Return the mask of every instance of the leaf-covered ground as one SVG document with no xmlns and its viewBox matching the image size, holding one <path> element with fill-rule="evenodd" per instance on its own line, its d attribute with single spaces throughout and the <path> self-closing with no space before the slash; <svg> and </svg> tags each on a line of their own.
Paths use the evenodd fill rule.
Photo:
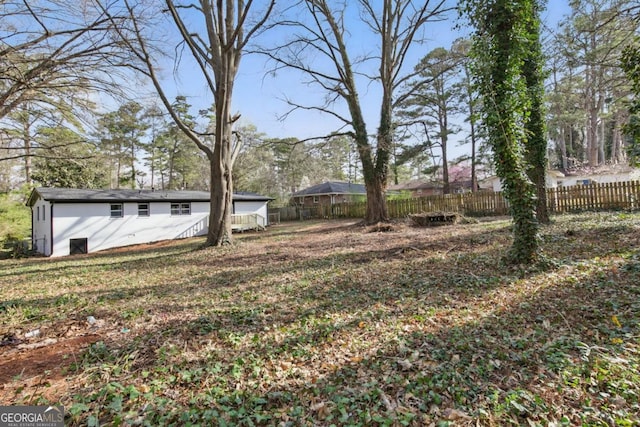
<svg viewBox="0 0 640 427">
<path fill-rule="evenodd" d="M 499 260 L 511 242 L 510 222 L 504 219 L 426 229 L 398 223 L 389 232 L 372 232 L 351 222 L 299 222 L 273 226 L 264 233 L 237 235 L 236 246 L 197 251 L 203 240 L 187 240 L 62 259 L 35 259 L 0 261 L 0 379 L 0 401 L 4 404 L 64 404 L 69 425 L 366 425 L 594 425 L 640 425 L 640 213 L 598 213 L 555 217 L 541 232 L 546 264 L 527 269 L 504 266 Z"/>
</svg>

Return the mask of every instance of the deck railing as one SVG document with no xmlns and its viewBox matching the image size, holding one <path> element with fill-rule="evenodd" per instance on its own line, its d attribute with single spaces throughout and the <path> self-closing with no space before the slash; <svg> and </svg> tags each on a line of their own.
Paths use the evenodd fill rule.
<svg viewBox="0 0 640 427">
<path fill-rule="evenodd" d="M 267 225 L 266 221 L 264 217 L 256 213 L 252 213 L 248 214 L 232 214 L 231 217 L 232 229 L 237 231 L 241 231 L 253 229 L 264 229 Z"/>
</svg>

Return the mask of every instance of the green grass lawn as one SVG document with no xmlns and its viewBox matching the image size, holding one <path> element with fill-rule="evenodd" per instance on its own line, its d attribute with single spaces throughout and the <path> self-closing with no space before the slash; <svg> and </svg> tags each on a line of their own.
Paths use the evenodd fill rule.
<svg viewBox="0 0 640 427">
<path fill-rule="evenodd" d="M 16 243 L 29 238 L 31 225 L 30 209 L 24 205 L 25 194 L 18 192 L 13 192 L 11 193 L 0 193 L 0 259 L 10 257 L 23 252 L 14 250 Z"/>
<path fill-rule="evenodd" d="M 234 247 L 199 250 L 201 239 L 59 259 L 0 260 L 0 365 L 14 369 L 0 391 L 2 404 L 64 404 L 69 425 L 242 425 L 311 426 L 492 425 L 640 426 L 640 213 L 597 213 L 555 217 L 541 232 L 546 264 L 526 269 L 504 266 L 499 260 L 511 243 L 510 221 L 500 220 L 432 228 L 416 228 L 400 223 L 392 231 L 372 233 L 352 222 L 298 222 L 271 227 L 265 232 L 238 235 Z M 23 334 L 39 328 L 39 337 L 26 339 Z M 34 353 L 51 357 L 40 359 L 33 369 Z"/>
</svg>

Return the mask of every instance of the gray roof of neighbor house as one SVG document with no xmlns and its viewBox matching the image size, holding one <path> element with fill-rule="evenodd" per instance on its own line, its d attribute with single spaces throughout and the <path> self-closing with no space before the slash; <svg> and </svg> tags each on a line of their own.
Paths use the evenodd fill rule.
<svg viewBox="0 0 640 427">
<path fill-rule="evenodd" d="M 291 196 L 295 197 L 317 195 L 346 194 L 366 194 L 366 190 L 365 185 L 345 182 L 329 181 L 306 188 L 297 192 Z"/>
<path fill-rule="evenodd" d="M 120 202 L 150 202 L 154 201 L 183 202 L 210 201 L 210 193 L 205 191 L 173 191 L 151 190 L 119 189 L 104 190 L 98 189 L 44 188 L 46 187 L 38 187 L 33 190 L 28 199 L 26 205 L 31 206 L 40 198 L 47 201 L 54 202 L 77 203 Z M 272 198 L 252 193 L 242 193 L 233 193 L 233 201 L 266 201 L 273 200 Z"/>
</svg>

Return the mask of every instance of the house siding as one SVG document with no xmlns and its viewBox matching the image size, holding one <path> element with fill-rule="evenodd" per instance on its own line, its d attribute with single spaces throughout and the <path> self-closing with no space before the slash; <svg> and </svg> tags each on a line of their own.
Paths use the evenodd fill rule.
<svg viewBox="0 0 640 427">
<path fill-rule="evenodd" d="M 562 181 L 562 186 L 582 185 L 585 181 L 589 181 L 591 183 L 609 183 L 626 182 L 634 179 L 631 173 L 623 173 L 621 174 L 605 174 L 589 175 L 585 174 L 581 175 L 569 175 L 561 178 L 557 178 L 557 181 Z M 558 185 L 554 185 L 555 188 Z"/>
<path fill-rule="evenodd" d="M 52 247 L 51 243 L 52 207 L 50 202 L 42 200 L 40 200 L 33 206 L 32 213 L 32 247 L 39 253 L 41 253 L 47 256 L 51 255 Z"/>
<path fill-rule="evenodd" d="M 569 187 L 569 186 L 582 185 L 586 182 L 599 184 L 610 183 L 625 182 L 640 179 L 640 170 L 635 169 L 625 172 L 608 173 L 576 174 L 568 174 L 566 175 L 554 173 L 554 171 L 548 171 L 545 175 L 545 182 L 546 188 Z M 493 177 L 488 181 L 495 192 L 502 191 L 502 183 L 498 177 Z"/>
<path fill-rule="evenodd" d="M 123 216 L 119 218 L 110 218 L 110 204 L 119 202 L 103 203 L 67 203 L 59 202 L 54 204 L 53 240 L 54 244 L 52 252 L 43 254 L 53 256 L 65 256 L 70 254 L 70 239 L 87 239 L 87 252 L 93 252 L 111 248 L 157 241 L 206 235 L 207 231 L 209 208 L 209 202 L 191 202 L 191 215 L 171 215 L 171 202 L 149 202 L 150 216 L 138 216 L 138 202 L 123 202 Z M 34 226 L 34 236 L 40 236 L 39 232 Z"/>
</svg>

